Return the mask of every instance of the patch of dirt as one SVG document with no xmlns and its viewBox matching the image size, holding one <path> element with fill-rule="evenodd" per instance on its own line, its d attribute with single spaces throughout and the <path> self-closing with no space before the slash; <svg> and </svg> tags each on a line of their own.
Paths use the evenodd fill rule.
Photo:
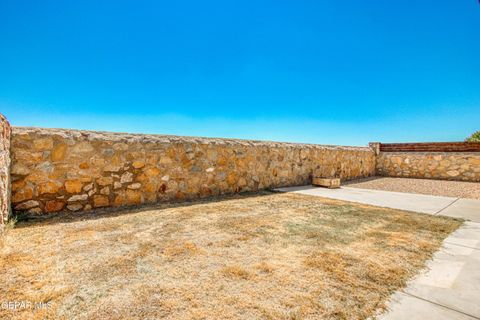
<svg viewBox="0 0 480 320">
<path fill-rule="evenodd" d="M 49 303 L 49 308 L 37 309 L 27 308 L 12 310 L 0 307 L 0 318 L 9 319 L 312 319 L 366 319 L 384 306 L 390 294 L 405 285 L 406 281 L 420 270 L 438 248 L 445 237 L 461 225 L 459 220 L 341 202 L 304 195 L 263 193 L 256 196 L 236 196 L 213 202 L 204 201 L 139 209 L 119 215 L 110 214 L 91 216 L 87 219 L 56 219 L 34 223 L 20 223 L 3 236 L 0 251 L 0 302 L 21 301 Z"/>
<path fill-rule="evenodd" d="M 342 183 L 346 186 L 355 188 L 380 190 L 400 192 L 453 197 L 476 199 L 480 200 L 480 182 L 449 181 L 445 180 L 419 179 L 406 178 L 384 177 L 372 177 L 364 179 L 349 181 Z"/>
</svg>

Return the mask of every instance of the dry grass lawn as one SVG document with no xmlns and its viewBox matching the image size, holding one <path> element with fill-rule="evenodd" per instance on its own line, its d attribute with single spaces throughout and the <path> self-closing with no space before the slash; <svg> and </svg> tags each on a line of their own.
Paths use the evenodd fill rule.
<svg viewBox="0 0 480 320">
<path fill-rule="evenodd" d="M 121 214 L 101 214 L 50 219 L 43 222 L 19 223 L 3 237 L 0 250 L 0 301 L 24 301 L 50 303 L 50 307 L 42 309 L 22 308 L 12 311 L 3 306 L 0 310 L 1 319 L 309 319 L 365 319 L 383 308 L 388 296 L 422 268 L 444 238 L 461 224 L 459 220 L 359 205 L 296 194 L 275 194 L 265 193 L 254 196 L 236 196 L 213 202 L 197 202 L 126 211 Z"/>
</svg>

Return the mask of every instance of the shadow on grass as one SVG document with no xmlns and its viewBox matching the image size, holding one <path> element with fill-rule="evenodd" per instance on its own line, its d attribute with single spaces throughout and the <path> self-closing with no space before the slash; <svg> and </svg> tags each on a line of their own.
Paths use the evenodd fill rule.
<svg viewBox="0 0 480 320">
<path fill-rule="evenodd" d="M 238 193 L 236 194 L 213 196 L 199 199 L 184 200 L 160 202 L 151 204 L 146 204 L 131 206 L 100 208 L 87 211 L 83 211 L 73 212 L 63 211 L 51 214 L 46 214 L 39 216 L 16 214 L 10 219 L 16 219 L 15 228 L 25 228 L 35 226 L 42 226 L 60 223 L 71 223 L 79 221 L 115 217 L 122 215 L 134 214 L 145 211 L 185 207 L 202 204 L 249 198 L 262 197 L 274 194 L 279 192 L 272 190 L 263 190 L 264 191 Z"/>
</svg>

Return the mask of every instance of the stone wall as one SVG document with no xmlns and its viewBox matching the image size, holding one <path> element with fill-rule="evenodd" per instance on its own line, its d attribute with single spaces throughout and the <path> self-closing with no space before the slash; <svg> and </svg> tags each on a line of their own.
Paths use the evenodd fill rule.
<svg viewBox="0 0 480 320">
<path fill-rule="evenodd" d="M 371 148 L 329 146 L 238 140 L 98 132 L 54 129 L 24 128 L 13 128 L 12 139 L 12 203 L 16 211 L 25 211 L 31 214 L 41 214 L 62 211 L 76 211 L 102 207 L 137 205 L 165 201 L 190 199 L 283 186 L 309 184 L 313 173 L 326 176 L 337 175 L 344 179 L 370 176 L 375 173 L 375 155 Z"/>
<path fill-rule="evenodd" d="M 480 181 L 480 152 L 474 152 L 470 153 L 466 152 L 459 153 L 449 152 L 380 152 L 377 158 L 377 174 L 383 176 L 400 177 L 423 178 L 453 180 L 472 181 L 476 182 Z"/>
<path fill-rule="evenodd" d="M 11 129 L 10 125 L 3 115 L 0 113 L 0 229 L 3 229 L 4 224 L 7 220 L 9 216 L 10 210 L 10 141 Z"/>
</svg>

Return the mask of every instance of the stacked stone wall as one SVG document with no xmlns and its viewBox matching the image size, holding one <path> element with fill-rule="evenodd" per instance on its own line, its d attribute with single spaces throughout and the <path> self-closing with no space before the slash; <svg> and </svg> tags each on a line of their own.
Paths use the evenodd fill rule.
<svg viewBox="0 0 480 320">
<path fill-rule="evenodd" d="M 126 206 L 175 200 L 184 200 L 285 186 L 309 184 L 313 174 L 321 176 L 338 176 L 345 180 L 375 175 L 375 155 L 371 148 L 330 146 L 240 140 L 115 133 L 54 129 L 26 128 L 14 127 L 12 135 L 12 166 L 11 170 L 13 207 L 15 211 L 21 211 L 39 215 L 52 212 L 89 210 L 93 208 Z"/>
<path fill-rule="evenodd" d="M 421 178 L 468 181 L 476 182 L 480 182 L 480 152 L 380 152 L 377 158 L 377 174 L 383 176 L 398 177 Z"/>
<path fill-rule="evenodd" d="M 4 224 L 7 220 L 11 211 L 10 200 L 10 142 L 11 128 L 9 123 L 1 113 L 0 116 L 0 229 L 3 229 Z"/>
</svg>

